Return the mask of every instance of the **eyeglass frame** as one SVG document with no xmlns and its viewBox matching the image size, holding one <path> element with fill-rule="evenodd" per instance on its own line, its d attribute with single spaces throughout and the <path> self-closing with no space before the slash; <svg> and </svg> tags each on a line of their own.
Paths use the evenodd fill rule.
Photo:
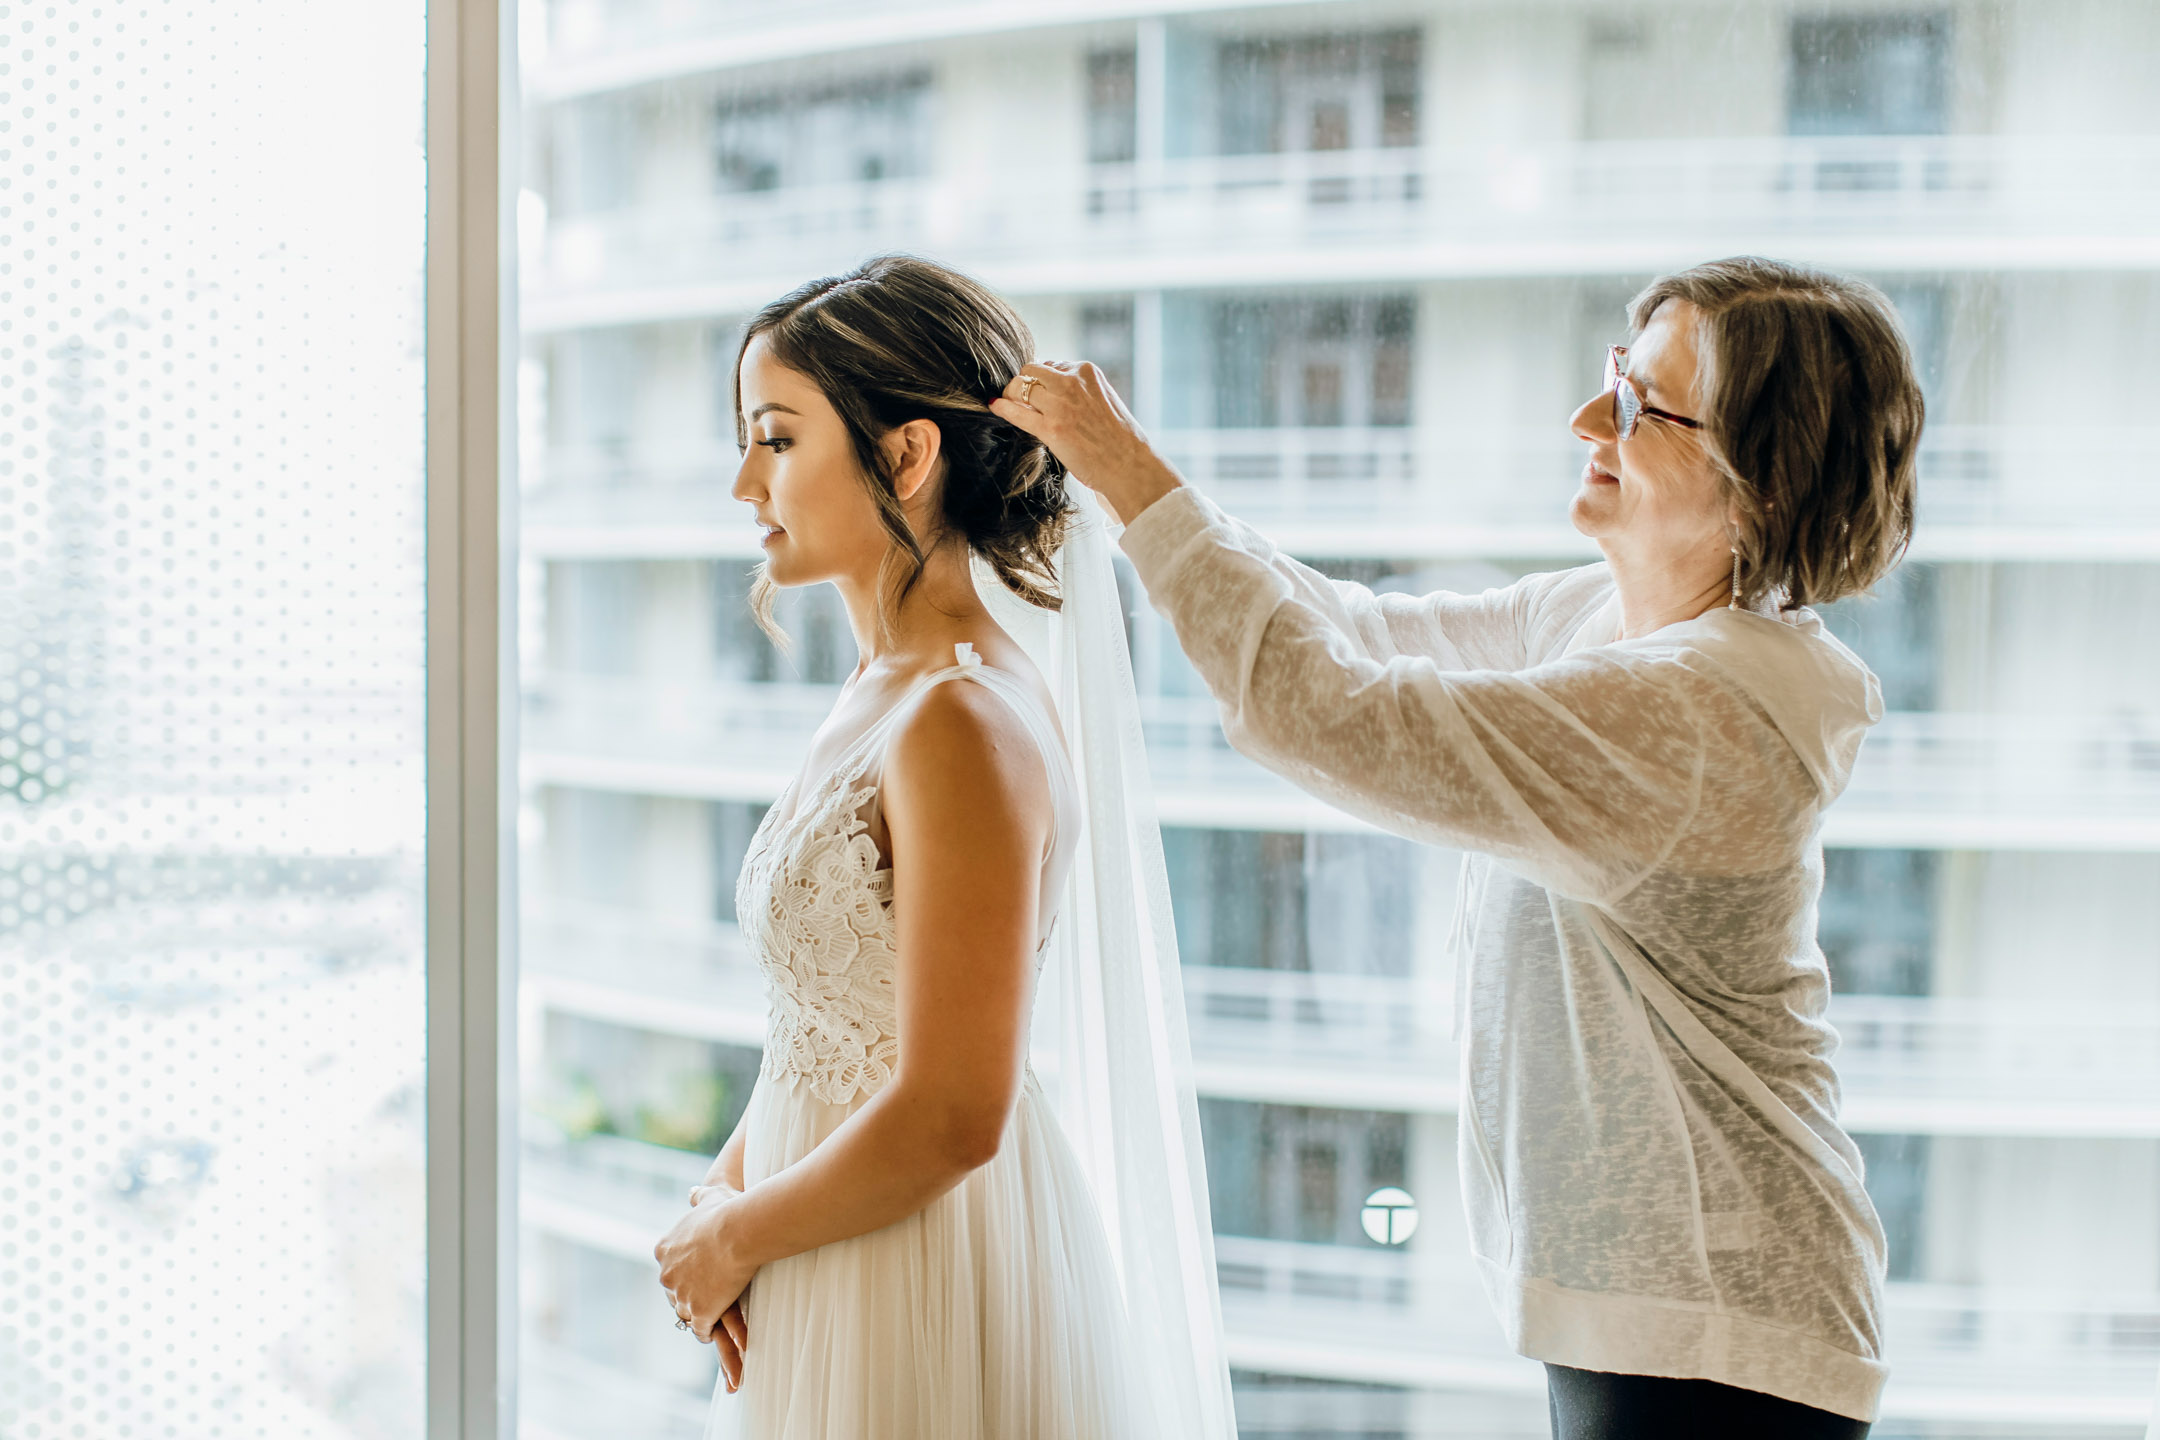
<svg viewBox="0 0 2160 1440">
<path fill-rule="evenodd" d="M 1613 395 L 1614 425 L 1617 439 L 1624 441 L 1632 437 L 1642 417 L 1647 416 L 1691 430 L 1703 430 L 1704 422 L 1650 405 L 1627 372 L 1628 347 L 1610 344 L 1605 365 L 1605 384 L 1607 391 Z M 1622 399 L 1623 388 L 1628 398 Z"/>
</svg>

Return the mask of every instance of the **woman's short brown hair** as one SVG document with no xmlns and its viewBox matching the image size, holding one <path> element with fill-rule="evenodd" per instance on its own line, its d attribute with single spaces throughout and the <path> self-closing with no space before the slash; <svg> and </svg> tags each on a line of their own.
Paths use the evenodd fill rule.
<svg viewBox="0 0 2160 1440">
<path fill-rule="evenodd" d="M 1916 461 L 1925 408 L 1910 352 L 1890 300 L 1864 281 L 1755 257 L 1737 257 L 1704 264 L 1656 279 L 1629 303 L 1628 322 L 1639 334 L 1664 302 L 1683 299 L 1698 308 L 1696 403 L 1706 449 L 1722 474 L 1737 513 L 1741 603 L 1751 605 L 1769 596 L 1788 609 L 1864 593 L 1897 564 L 1910 542 L 1915 513 Z"/>
</svg>

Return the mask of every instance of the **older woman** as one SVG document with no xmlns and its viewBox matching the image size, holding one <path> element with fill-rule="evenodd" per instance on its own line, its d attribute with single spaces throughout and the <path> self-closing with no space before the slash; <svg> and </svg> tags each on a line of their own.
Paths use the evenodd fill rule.
<svg viewBox="0 0 2160 1440">
<path fill-rule="evenodd" d="M 1894 565 L 1909 538 L 1922 400 L 1891 305 L 1866 283 L 1757 259 L 1733 259 L 1662 277 L 1631 303 L 1632 343 L 1609 354 L 1606 388 L 1572 416 L 1589 454 L 1570 517 L 1606 560 L 1475 595 L 1381 596 L 1316 574 L 1179 482 L 1090 365 L 1030 365 L 995 409 L 1041 438 L 1127 522 L 1122 546 L 1220 705 L 1232 744 L 1309 791 L 1394 833 L 1468 850 L 1458 940 L 1465 1043 L 1458 1136 L 1470 1235 L 1489 1294 L 1516 1349 L 1546 1363 L 1556 1436 L 1864 1436 L 1885 1378 L 1879 1315 L 1885 1248 L 1855 1146 L 1839 1126 L 1826 968 L 1815 938 L 1822 821 L 1881 706 L 1875 678 L 1805 607 L 1864 592 Z"/>
</svg>

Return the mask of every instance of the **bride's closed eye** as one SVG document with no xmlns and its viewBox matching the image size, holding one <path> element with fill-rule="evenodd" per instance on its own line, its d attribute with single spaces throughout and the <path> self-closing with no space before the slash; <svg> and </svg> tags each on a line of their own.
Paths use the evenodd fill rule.
<svg viewBox="0 0 2160 1440">
<path fill-rule="evenodd" d="M 773 437 L 756 441 L 755 444 L 769 448 L 776 454 L 781 453 L 794 442 L 788 437 Z"/>
</svg>

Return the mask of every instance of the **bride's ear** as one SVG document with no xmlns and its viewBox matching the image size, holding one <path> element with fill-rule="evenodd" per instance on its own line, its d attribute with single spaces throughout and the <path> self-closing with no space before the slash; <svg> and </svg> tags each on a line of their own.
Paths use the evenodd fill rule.
<svg viewBox="0 0 2160 1440">
<path fill-rule="evenodd" d="M 942 433 L 935 423 L 927 419 L 914 419 L 897 426 L 883 438 L 889 472 L 893 477 L 895 497 L 904 503 L 912 499 L 936 472 L 941 452 Z"/>
</svg>

